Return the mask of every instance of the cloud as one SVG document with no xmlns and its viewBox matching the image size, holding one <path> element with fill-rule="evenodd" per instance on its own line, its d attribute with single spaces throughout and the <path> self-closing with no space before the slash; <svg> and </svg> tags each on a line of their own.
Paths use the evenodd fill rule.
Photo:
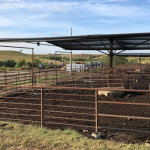
<svg viewBox="0 0 150 150">
<path fill-rule="evenodd" d="M 41 33 L 36 33 L 36 36 L 41 36 L 43 34 Z"/>
<path fill-rule="evenodd" d="M 58 36 L 58 33 L 57 32 L 53 32 L 49 34 L 53 36 Z"/>
<path fill-rule="evenodd" d="M 33 12 L 34 11 L 42 13 L 44 13 L 48 12 L 48 14 L 59 13 L 61 13 L 61 15 L 69 13 L 72 14 L 79 14 L 82 15 L 78 17 L 86 16 L 85 15 L 87 11 L 89 16 L 95 15 L 102 16 L 108 16 L 121 17 L 119 16 L 126 17 L 130 17 L 134 16 L 136 17 L 138 12 L 138 16 L 141 15 L 145 14 L 144 13 L 143 11 L 139 11 L 143 8 L 137 6 L 127 5 L 123 5 L 120 3 L 114 3 L 112 4 L 108 2 L 116 2 L 119 0 L 108 0 L 106 1 L 95 1 L 95 3 L 92 2 L 94 1 L 87 1 L 65 2 L 44 2 L 36 1 L 36 3 L 33 1 L 14 1 L 10 3 L 6 1 L 6 2 L 1 3 L 0 8 L 0 10 L 11 9 L 15 11 L 16 9 L 21 10 Z"/>
<path fill-rule="evenodd" d="M 150 30 L 149 23 L 149 16 L 150 11 L 149 9 L 149 5 L 143 5 L 133 4 L 133 0 L 132 1 L 126 0 L 81 0 L 83 1 L 75 0 L 71 1 L 65 0 L 58 0 L 54 1 L 50 0 L 1 0 L 0 11 L 0 37 L 31 37 L 44 36 L 42 37 L 51 36 L 70 36 L 70 28 L 73 27 L 73 35 L 101 34 L 114 33 L 140 32 L 146 32 Z M 54 51 L 54 49 L 51 50 Z"/>
<path fill-rule="evenodd" d="M 0 17 L 1 21 L 0 26 L 2 27 L 11 26 L 11 25 L 15 27 L 19 26 L 20 27 L 33 27 L 38 28 L 36 27 L 47 28 L 70 28 L 73 24 L 76 26 L 80 26 L 80 23 L 88 22 L 93 22 L 109 24 L 114 24 L 115 21 L 120 22 L 119 19 L 122 21 L 123 18 L 132 20 L 132 18 L 137 19 L 140 17 L 147 17 L 149 11 L 150 10 L 145 7 L 143 10 L 141 6 L 137 6 L 118 3 L 108 3 L 111 2 L 116 2 L 119 0 L 115 0 L 97 1 L 93 0 L 85 1 L 62 2 L 37 1 L 39 0 L 35 1 L 15 0 L 7 0 L 2 2 L 0 6 Z M 122 0 L 123 2 L 127 0 Z"/>
<path fill-rule="evenodd" d="M 1 19 L 0 24 L 0 26 L 12 26 L 13 24 L 13 22 L 9 19 L 2 16 L 0 16 L 0 21 Z"/>
</svg>

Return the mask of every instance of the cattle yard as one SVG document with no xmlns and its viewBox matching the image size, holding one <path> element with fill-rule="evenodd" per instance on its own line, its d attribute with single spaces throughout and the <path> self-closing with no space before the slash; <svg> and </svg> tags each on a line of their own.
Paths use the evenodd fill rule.
<svg viewBox="0 0 150 150">
<path fill-rule="evenodd" d="M 35 69 L 32 76 L 32 70 L 9 71 L 11 72 L 3 71 L 0 75 L 0 92 L 1 90 L 0 99 L 0 116 L 1 120 L 12 121 L 18 121 L 27 124 L 35 124 L 53 129 L 64 129 L 69 128 L 74 129 L 87 136 L 91 137 L 92 132 L 101 132 L 103 139 L 111 139 L 119 141 L 123 141 L 129 143 L 134 143 L 138 142 L 142 143 L 150 139 L 149 135 L 150 131 L 149 129 L 150 121 L 150 102 L 149 104 L 150 96 L 150 65 L 146 64 L 139 68 L 139 65 L 135 66 L 125 64 L 116 66 L 113 70 L 113 75 L 110 79 L 109 69 L 107 65 L 102 68 L 98 68 L 90 69 L 85 71 L 81 70 L 72 73 L 59 69 Z M 121 92 L 124 94 L 120 96 L 111 95 L 112 91 Z M 105 96 L 102 91 L 108 91 Z"/>
<path fill-rule="evenodd" d="M 70 51 L 70 71 L 57 68 L 56 62 L 57 51 L 55 51 L 55 68 L 47 69 L 34 69 L 33 63 L 34 61 L 34 48 L 30 47 L 21 47 L 11 46 L 13 48 L 17 48 L 30 49 L 32 52 L 32 70 L 6 71 L 2 71 L 0 74 L 0 120 L 11 121 L 17 121 L 26 124 L 35 124 L 44 127 L 63 130 L 67 128 L 73 129 L 91 138 L 93 133 L 96 136 L 101 134 L 101 138 L 130 143 L 150 143 L 149 129 L 150 121 L 150 64 L 141 64 L 141 57 L 149 57 L 150 54 L 136 54 L 140 57 L 139 64 L 124 63 L 116 64 L 113 60 L 114 56 L 126 51 L 138 50 L 142 51 L 150 49 L 150 33 L 131 33 L 129 34 L 102 34 L 78 36 L 73 36 L 38 38 L 8 38 L 0 39 L 0 42 L 22 42 L 40 45 L 59 47 Z M 107 65 L 105 64 L 99 68 L 90 66 L 89 69 L 83 69 L 83 54 L 82 57 L 82 64 L 79 69 L 74 65 L 72 66 L 72 50 L 85 51 L 96 51 L 109 56 L 109 61 Z M 10 46 L 5 46 L 1 45 L 1 47 L 10 47 Z M 42 42 L 46 42 L 43 45 Z"/>
</svg>

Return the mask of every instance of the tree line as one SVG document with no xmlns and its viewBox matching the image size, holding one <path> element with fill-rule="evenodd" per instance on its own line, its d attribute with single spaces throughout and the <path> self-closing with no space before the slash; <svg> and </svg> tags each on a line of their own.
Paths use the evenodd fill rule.
<svg viewBox="0 0 150 150">
<path fill-rule="evenodd" d="M 10 67 L 8 68 L 12 67 L 15 68 L 19 68 L 23 66 L 26 66 L 30 68 L 32 67 L 32 61 L 27 61 L 24 59 L 19 59 L 18 61 L 12 60 L 0 61 L 0 67 Z M 34 59 L 33 63 L 33 67 L 37 67 L 38 64 L 43 63 L 38 59 Z"/>
</svg>

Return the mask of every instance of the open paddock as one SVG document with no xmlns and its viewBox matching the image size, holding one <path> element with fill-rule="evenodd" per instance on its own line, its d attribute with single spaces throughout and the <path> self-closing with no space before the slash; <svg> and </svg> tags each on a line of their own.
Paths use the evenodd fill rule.
<svg viewBox="0 0 150 150">
<path fill-rule="evenodd" d="M 24 90 L 21 86 L 17 88 L 20 89 L 19 92 L 10 93 L 6 95 L 1 94 L 0 101 L 0 116 L 1 120 L 7 120 L 18 121 L 27 124 L 36 124 L 40 125 L 45 126 L 52 129 L 63 129 L 69 128 L 74 129 L 87 136 L 90 137 L 92 132 L 95 132 L 96 129 L 102 133 L 102 138 L 110 139 L 118 141 L 122 141 L 132 143 L 138 142 L 139 143 L 144 143 L 148 139 L 150 140 L 149 134 L 150 132 L 149 126 L 150 124 L 150 105 L 149 101 L 150 99 L 150 95 L 148 90 L 142 91 L 125 90 L 125 94 L 122 98 L 101 95 L 97 95 L 97 88 L 84 88 L 50 87 L 26 87 Z"/>
</svg>

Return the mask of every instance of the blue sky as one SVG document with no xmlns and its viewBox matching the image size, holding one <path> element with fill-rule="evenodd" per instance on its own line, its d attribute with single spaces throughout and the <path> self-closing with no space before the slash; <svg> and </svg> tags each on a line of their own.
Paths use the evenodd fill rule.
<svg viewBox="0 0 150 150">
<path fill-rule="evenodd" d="M 150 0 L 140 1 L 142 0 L 0 0 L 0 38 L 7 38 L 11 37 L 15 38 L 26 37 L 41 37 L 64 36 L 69 36 L 71 26 L 73 29 L 73 35 L 103 34 L 114 33 L 122 33 L 145 32 L 150 32 L 150 16 L 149 18 L 150 10 Z M 42 46 L 38 47 L 33 45 L 23 44 L 19 43 L 18 46 L 29 46 L 35 47 L 35 53 L 52 53 L 56 50 L 61 50 L 55 47 L 46 47 Z M 26 53 L 30 53 L 30 51 L 24 50 L 22 51 Z M 10 43 L 5 43 L 6 46 Z M 9 44 L 11 45 L 15 45 L 17 44 Z M 90 53 L 96 53 L 95 51 Z M 0 48 L 1 50 L 5 48 Z"/>
</svg>

